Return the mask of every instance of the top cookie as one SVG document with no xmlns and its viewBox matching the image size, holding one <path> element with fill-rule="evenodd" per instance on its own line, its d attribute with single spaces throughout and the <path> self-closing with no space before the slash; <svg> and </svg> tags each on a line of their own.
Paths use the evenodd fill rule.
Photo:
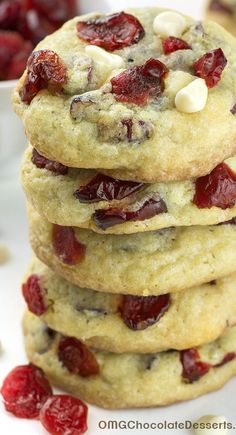
<svg viewBox="0 0 236 435">
<path fill-rule="evenodd" d="M 97 168 L 119 172 L 119 178 L 131 179 L 150 182 L 188 179 L 208 174 L 217 164 L 236 152 L 236 120 L 232 109 L 236 101 L 236 78 L 234 72 L 236 42 L 233 37 L 215 23 L 209 22 L 202 24 L 182 15 L 157 8 L 144 8 L 111 15 L 92 14 L 76 18 L 67 23 L 57 32 L 40 43 L 28 63 L 28 68 L 20 81 L 14 94 L 14 106 L 17 113 L 22 117 L 28 137 L 35 148 L 46 157 L 72 167 Z"/>
<path fill-rule="evenodd" d="M 210 19 L 216 21 L 224 27 L 230 32 L 236 35 L 236 1 L 234 0 L 209 0 L 207 6 L 206 16 Z"/>
</svg>

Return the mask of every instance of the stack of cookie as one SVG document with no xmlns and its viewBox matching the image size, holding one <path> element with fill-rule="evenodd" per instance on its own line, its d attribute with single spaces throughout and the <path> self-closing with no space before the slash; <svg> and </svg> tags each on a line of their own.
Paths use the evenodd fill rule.
<svg viewBox="0 0 236 435">
<path fill-rule="evenodd" d="M 111 408 L 156 406 L 192 398 L 220 387 L 236 373 L 236 204 L 236 120 L 235 116 L 236 80 L 234 71 L 236 40 L 213 22 L 200 23 L 175 12 L 151 8 L 133 10 L 104 16 L 95 14 L 75 18 L 41 43 L 29 59 L 27 69 L 14 94 L 14 108 L 22 118 L 30 144 L 25 153 L 22 168 L 22 181 L 29 203 L 30 239 L 36 256 L 24 281 L 23 293 L 29 309 L 24 320 L 25 343 L 30 361 L 43 369 L 53 383 L 96 405 Z"/>
</svg>

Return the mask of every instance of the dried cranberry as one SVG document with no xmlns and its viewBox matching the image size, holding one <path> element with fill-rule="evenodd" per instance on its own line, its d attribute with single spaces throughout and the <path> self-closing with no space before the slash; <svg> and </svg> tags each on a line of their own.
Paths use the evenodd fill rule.
<svg viewBox="0 0 236 435">
<path fill-rule="evenodd" d="M 168 71 L 167 67 L 161 62 L 155 59 L 149 59 L 144 65 L 133 67 L 119 74 L 111 79 L 112 89 L 112 93 L 114 94 L 117 101 L 142 105 L 147 104 L 149 97 L 156 97 L 160 96 L 164 89 L 164 78 Z"/>
<path fill-rule="evenodd" d="M 193 199 L 193 203 L 199 208 L 210 208 L 213 206 L 219 207 L 222 209 L 232 208 L 236 202 L 236 174 L 231 170 L 227 164 L 221 163 L 209 174 L 205 176 L 198 178 L 195 183 L 195 194 Z"/>
<path fill-rule="evenodd" d="M 42 169 L 46 169 L 56 174 L 57 175 L 64 175 L 68 174 L 68 172 L 69 168 L 60 163 L 56 161 L 50 160 L 44 157 L 38 153 L 36 149 L 33 149 L 32 156 L 32 161 L 38 168 Z"/>
<path fill-rule="evenodd" d="M 38 417 L 41 408 L 45 402 L 52 393 L 51 387 L 42 370 L 31 364 L 28 365 L 18 366 L 9 373 L 5 379 L 2 386 L 1 391 L 4 400 L 4 404 L 7 411 L 15 415 L 16 417 L 29 419 Z"/>
<path fill-rule="evenodd" d="M 200 360 L 200 356 L 198 350 L 194 348 L 186 350 L 180 352 L 180 358 L 183 368 L 183 370 L 182 375 L 184 379 L 189 381 L 190 382 L 194 382 L 198 380 L 206 374 L 208 373 L 211 368 L 211 364 L 205 363 Z"/>
<path fill-rule="evenodd" d="M 10 30 L 14 30 L 16 29 L 21 10 L 21 6 L 19 2 L 20 1 L 10 0 L 5 0 L 0 3 L 0 29 Z"/>
<path fill-rule="evenodd" d="M 51 33 L 57 30 L 57 26 L 49 21 L 47 17 L 40 15 L 36 10 L 32 9 L 24 13 L 21 17 L 18 24 L 18 29 L 25 39 L 29 40 L 35 45 L 46 36 Z"/>
<path fill-rule="evenodd" d="M 120 310 L 122 317 L 125 323 L 130 329 L 135 330 L 143 330 L 159 321 L 159 320 L 165 313 L 168 309 L 170 305 L 170 297 L 169 293 L 164 295 L 147 297 L 129 296 L 123 296 L 121 305 Z"/>
<path fill-rule="evenodd" d="M 87 185 L 81 187 L 75 191 L 74 196 L 82 203 L 93 203 L 101 201 L 121 200 L 131 195 L 140 189 L 143 185 L 142 183 L 138 183 L 130 181 L 125 181 L 114 179 L 110 177 L 101 174 L 97 174 Z"/>
<path fill-rule="evenodd" d="M 47 17 L 51 22 L 55 23 L 59 26 L 77 14 L 77 7 L 76 0 L 26 0 L 26 8 L 29 10 L 36 10 L 38 14 L 44 17 Z"/>
<path fill-rule="evenodd" d="M 191 49 L 191 46 L 185 41 L 179 38 L 178 38 L 171 36 L 162 41 L 163 49 L 165 54 L 169 54 L 176 51 L 181 50 Z"/>
<path fill-rule="evenodd" d="M 224 358 L 223 358 L 221 362 L 213 366 L 215 367 L 218 368 L 216 367 L 221 367 L 226 364 L 232 361 L 236 358 L 236 353 L 233 352 L 226 354 Z"/>
<path fill-rule="evenodd" d="M 44 297 L 45 291 L 42 286 L 40 280 L 40 279 L 37 275 L 33 274 L 27 280 L 23 285 L 22 288 L 22 292 L 25 300 L 28 306 L 29 311 L 33 313 L 38 316 L 42 315 L 46 310 L 46 307 L 44 301 Z"/>
<path fill-rule="evenodd" d="M 65 82 L 66 82 L 67 74 L 66 68 L 62 62 L 59 57 L 55 52 L 48 50 L 42 50 L 33 52 L 28 61 L 27 68 L 27 76 L 24 84 L 22 89 L 20 93 L 21 98 L 25 103 L 29 104 L 41 89 L 48 89 L 53 92 L 57 92 L 61 90 Z"/>
<path fill-rule="evenodd" d="M 142 221 L 153 217 L 161 213 L 166 213 L 167 209 L 166 205 L 163 199 L 158 196 L 151 198 L 147 199 L 138 209 L 134 210 L 114 208 L 110 208 L 106 210 L 99 210 L 95 211 L 94 215 L 94 219 L 98 227 L 104 230 L 109 227 L 129 221 Z"/>
<path fill-rule="evenodd" d="M 13 57 L 17 55 L 17 54 L 22 48 L 24 44 L 24 41 L 20 34 L 16 32 L 2 31 L 0 31 L 0 80 L 5 80 L 8 73 L 9 66 Z"/>
<path fill-rule="evenodd" d="M 208 87 L 211 88 L 217 85 L 221 78 L 221 75 L 227 63 L 227 60 L 221 48 L 219 48 L 207 53 L 194 63 L 193 67 L 196 75 L 204 79 Z"/>
<path fill-rule="evenodd" d="M 6 80 L 11 80 L 19 78 L 23 73 L 26 67 L 28 58 L 32 51 L 33 47 L 32 43 L 29 41 L 25 41 L 21 49 L 12 59 L 9 65 L 8 70 L 6 76 Z"/>
<path fill-rule="evenodd" d="M 73 228 L 57 225 L 53 225 L 53 229 L 52 240 L 54 251 L 55 253 L 62 262 L 69 265 L 74 265 L 82 261 L 85 255 L 86 251 L 86 246 L 82 244 L 76 239 Z"/>
<path fill-rule="evenodd" d="M 71 337 L 61 337 L 58 348 L 58 355 L 59 359 L 68 370 L 69 371 L 74 374 L 78 374 L 83 377 L 87 377 L 99 374 L 99 366 L 95 357 L 93 354 L 82 342 L 75 338 Z"/>
<path fill-rule="evenodd" d="M 42 408 L 40 412 L 40 421 L 46 430 L 52 435 L 83 435 L 87 430 L 87 417 L 88 409 L 86 405 L 80 400 L 70 396 L 64 395 L 54 395 L 48 399 Z"/>
<path fill-rule="evenodd" d="M 133 16 L 124 12 L 120 12 L 115 14 L 87 21 L 77 22 L 77 28 L 78 36 L 82 39 L 90 43 L 90 44 L 99 46 L 109 51 L 113 51 L 119 49 L 138 43 L 145 33 L 143 27 L 136 17 Z"/>
<path fill-rule="evenodd" d="M 213 0 L 210 2 L 209 9 L 213 11 L 227 13 L 231 15 L 233 12 L 233 8 L 228 5 L 227 5 L 223 3 L 219 0 Z"/>
<path fill-rule="evenodd" d="M 184 351 L 180 352 L 180 358 L 183 368 L 182 376 L 186 381 L 194 382 L 198 380 L 203 376 L 208 373 L 211 368 L 218 368 L 232 361 L 236 358 L 236 353 L 233 352 L 226 354 L 222 361 L 217 364 L 213 365 L 208 363 L 202 362 L 200 359 L 199 351 L 195 348 L 184 350 Z"/>
</svg>

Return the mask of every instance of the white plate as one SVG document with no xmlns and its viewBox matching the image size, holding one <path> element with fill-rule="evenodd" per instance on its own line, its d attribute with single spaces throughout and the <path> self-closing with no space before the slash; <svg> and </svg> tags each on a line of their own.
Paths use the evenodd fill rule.
<svg viewBox="0 0 236 435">
<path fill-rule="evenodd" d="M 21 280 L 30 258 L 24 196 L 15 173 L 11 181 L 1 182 L 0 189 L 0 243 L 8 247 L 12 258 L 4 265 L 0 265 L 0 338 L 5 352 L 0 357 L 0 384 L 7 373 L 15 366 L 26 362 L 20 326 L 24 305 L 21 295 Z M 89 426 L 88 435 L 110 435 L 114 434 L 121 435 L 147 434 L 158 433 L 164 435 L 186 435 L 192 433 L 189 429 L 153 429 L 123 429 L 123 425 L 129 422 L 152 423 L 194 421 L 202 415 L 211 414 L 223 414 L 236 426 L 235 400 L 236 392 L 236 379 L 230 382 L 221 390 L 198 399 L 169 407 L 156 409 L 111 411 L 107 411 L 89 406 Z M 145 0 L 119 0 L 119 4 L 113 0 L 85 0 L 81 0 L 83 12 L 95 9 L 105 10 L 121 8 L 129 6 L 138 6 L 156 4 L 163 6 L 177 8 L 200 19 L 202 1 L 170 0 L 161 0 L 157 2 Z M 45 432 L 38 421 L 19 420 L 6 413 L 0 403 L 0 435 L 45 435 Z M 107 423 L 110 419 L 121 423 L 117 429 L 99 429 L 99 421 Z M 17 158 L 12 163 L 12 172 L 18 164 Z M 234 428 L 229 434 L 236 433 Z M 0 167 L 0 173 L 4 168 Z"/>
</svg>

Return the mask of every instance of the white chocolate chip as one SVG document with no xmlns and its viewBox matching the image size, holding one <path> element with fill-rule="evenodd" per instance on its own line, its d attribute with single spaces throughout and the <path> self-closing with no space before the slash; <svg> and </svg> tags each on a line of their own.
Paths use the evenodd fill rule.
<svg viewBox="0 0 236 435">
<path fill-rule="evenodd" d="M 109 69 L 116 69 L 124 67 L 124 63 L 123 59 L 119 56 L 114 54 L 109 53 L 103 49 L 97 46 L 91 45 L 89 45 L 85 47 L 85 51 L 87 55 L 91 57 L 94 61 L 95 62 Z"/>
<path fill-rule="evenodd" d="M 164 38 L 169 36 L 180 37 L 186 28 L 187 26 L 186 20 L 184 16 L 178 13 L 170 11 L 165 12 L 161 13 L 160 14 L 156 16 L 153 23 L 153 27 L 154 33 Z"/>
<path fill-rule="evenodd" d="M 236 172 L 236 158 L 235 156 L 230 158 L 229 158 L 223 162 L 225 163 L 229 166 L 232 171 Z"/>
<path fill-rule="evenodd" d="M 179 91 L 185 87 L 190 83 L 196 79 L 196 77 L 186 72 L 182 71 L 170 71 L 165 80 L 165 95 L 169 98 L 173 99 Z"/>
<path fill-rule="evenodd" d="M 193 113 L 198 112 L 204 109 L 206 105 L 208 96 L 208 89 L 206 85 L 205 80 L 198 78 L 180 90 L 176 95 L 175 100 L 175 104 L 178 111 L 185 113 Z"/>
<path fill-rule="evenodd" d="M 225 435 L 228 433 L 227 428 L 227 422 L 226 417 L 222 416 L 207 415 L 202 417 L 196 422 L 199 426 L 199 427 L 194 429 L 196 435 Z"/>
</svg>

